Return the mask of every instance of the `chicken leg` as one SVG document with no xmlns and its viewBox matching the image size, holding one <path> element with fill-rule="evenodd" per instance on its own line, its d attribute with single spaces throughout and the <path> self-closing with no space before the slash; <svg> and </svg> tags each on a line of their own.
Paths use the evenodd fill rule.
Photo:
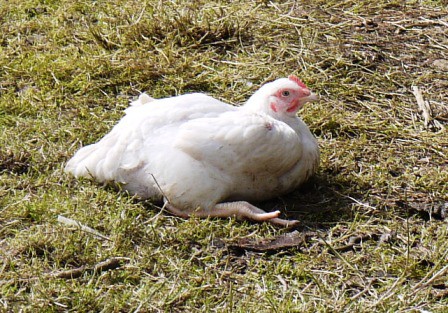
<svg viewBox="0 0 448 313">
<path fill-rule="evenodd" d="M 182 210 L 174 206 L 167 202 L 165 202 L 165 206 L 168 211 L 174 215 L 186 218 L 191 216 L 204 217 L 235 217 L 239 219 L 246 219 L 258 222 L 262 222 L 266 221 L 271 223 L 274 225 L 284 227 L 293 227 L 298 225 L 299 221 L 295 220 L 287 220 L 278 218 L 280 211 L 266 212 L 263 210 L 244 201 L 238 201 L 236 202 L 229 202 L 217 204 L 211 211 L 201 209 L 191 212 Z"/>
</svg>

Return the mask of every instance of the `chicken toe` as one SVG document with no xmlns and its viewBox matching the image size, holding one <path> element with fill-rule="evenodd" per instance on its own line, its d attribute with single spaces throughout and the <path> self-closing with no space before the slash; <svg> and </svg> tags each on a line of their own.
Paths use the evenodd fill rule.
<svg viewBox="0 0 448 313">
<path fill-rule="evenodd" d="M 297 220 L 287 220 L 279 218 L 277 217 L 280 213 L 280 211 L 276 211 L 271 213 L 277 213 L 276 216 L 269 219 L 259 220 L 255 219 L 250 216 L 246 216 L 248 219 L 256 221 L 266 221 L 274 225 L 287 228 L 292 228 L 297 226 L 300 222 Z M 263 210 L 247 202 L 244 202 L 245 206 L 246 206 L 254 213 L 260 215 L 266 214 L 267 213 Z"/>
<path fill-rule="evenodd" d="M 205 217 L 235 217 L 239 219 L 246 219 L 257 222 L 269 222 L 275 225 L 283 227 L 291 227 L 296 226 L 299 222 L 295 220 L 285 220 L 278 217 L 281 211 L 267 212 L 244 201 L 238 201 L 236 202 L 229 202 L 217 204 L 212 211 L 201 209 L 193 211 L 185 211 L 174 206 L 167 202 L 165 204 L 165 208 L 174 215 L 186 218 L 190 216 Z"/>
</svg>

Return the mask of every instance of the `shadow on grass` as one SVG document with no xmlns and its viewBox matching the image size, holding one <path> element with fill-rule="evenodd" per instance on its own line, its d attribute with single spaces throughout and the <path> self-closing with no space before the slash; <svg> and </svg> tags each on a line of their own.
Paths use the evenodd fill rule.
<svg viewBox="0 0 448 313">
<path fill-rule="evenodd" d="M 326 173 L 319 173 L 298 189 L 291 193 L 281 197 L 254 204 L 267 211 L 280 210 L 286 218 L 299 220 L 302 223 L 300 229 L 326 229 L 339 222 L 346 221 L 352 221 L 354 212 L 351 207 L 354 201 L 348 197 L 363 199 L 362 191 L 353 191 L 354 187 L 357 183 L 339 179 Z"/>
</svg>

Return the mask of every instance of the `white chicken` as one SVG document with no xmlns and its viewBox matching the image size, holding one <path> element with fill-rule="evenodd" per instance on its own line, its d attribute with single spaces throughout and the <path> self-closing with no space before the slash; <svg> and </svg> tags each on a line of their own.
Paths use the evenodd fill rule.
<svg viewBox="0 0 448 313">
<path fill-rule="evenodd" d="M 196 93 L 155 100 L 144 93 L 126 110 L 126 114 L 112 130 L 97 143 L 81 148 L 66 165 L 65 170 L 77 177 L 92 177 L 100 182 L 115 181 L 125 190 L 141 198 L 164 200 L 167 211 L 182 217 L 194 216 L 203 217 L 231 217 L 244 218 L 259 222 L 266 221 L 286 227 L 295 225 L 299 221 L 279 219 L 280 211 L 266 212 L 246 202 L 266 200 L 292 191 L 312 175 L 319 163 L 319 148 L 316 140 L 306 125 L 297 115 L 297 111 L 307 102 L 318 99 L 300 79 L 293 75 L 266 84 L 253 94 L 243 106 L 237 107 L 224 103 L 204 94 Z"/>
</svg>

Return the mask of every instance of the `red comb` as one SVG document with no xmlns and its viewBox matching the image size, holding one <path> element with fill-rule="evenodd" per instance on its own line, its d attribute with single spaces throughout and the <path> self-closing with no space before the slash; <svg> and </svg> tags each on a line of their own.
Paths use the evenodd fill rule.
<svg viewBox="0 0 448 313">
<path fill-rule="evenodd" d="M 290 75 L 289 77 L 288 75 L 288 79 L 298 84 L 299 86 L 303 88 L 307 88 L 307 87 L 298 77 L 294 75 Z"/>
</svg>

